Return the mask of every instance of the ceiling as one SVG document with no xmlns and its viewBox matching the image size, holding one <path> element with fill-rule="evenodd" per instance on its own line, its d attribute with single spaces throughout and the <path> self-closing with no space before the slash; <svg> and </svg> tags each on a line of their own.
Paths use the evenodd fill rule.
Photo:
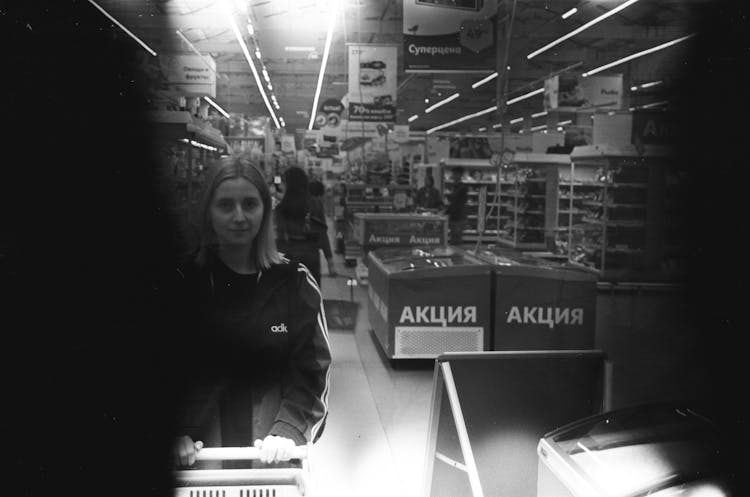
<svg viewBox="0 0 750 497">
<path fill-rule="evenodd" d="M 227 111 L 253 116 L 268 116 L 269 112 L 256 86 L 254 78 L 222 8 L 226 5 L 239 26 L 251 53 L 259 46 L 280 108 L 276 113 L 284 118 L 287 130 L 307 129 L 325 42 L 330 0 L 97 0 L 98 4 L 158 53 L 193 53 L 192 48 L 176 33 L 177 29 L 201 54 L 214 56 L 217 73 L 216 102 Z M 689 34 L 693 7 L 711 0 L 641 0 L 529 61 L 527 54 L 621 4 L 625 0 L 517 0 L 512 17 L 514 0 L 498 0 L 500 24 L 503 34 L 510 32 L 508 51 L 508 96 L 513 97 L 542 86 L 543 77 L 566 68 L 580 72 Z M 475 74 L 431 73 L 406 73 L 399 58 L 397 109 L 397 124 L 406 124 L 410 115 L 421 115 L 410 124 L 412 130 L 426 130 L 457 118 L 496 105 L 498 78 L 473 90 L 470 85 L 484 76 Z M 402 0 L 342 0 L 342 7 L 337 18 L 320 99 L 343 98 L 347 92 L 347 42 L 402 44 Z M 611 72 L 624 74 L 626 86 L 659 79 L 666 83 L 647 91 L 625 92 L 626 106 L 667 99 L 671 83 L 682 74 L 689 43 L 683 43 L 613 68 Z M 542 99 L 540 95 L 508 107 L 504 117 L 495 112 L 460 123 L 447 131 L 475 132 L 482 126 L 542 111 Z M 458 91 L 460 97 L 425 115 L 424 108 Z M 574 7 L 579 11 L 565 20 L 560 15 Z M 313 47 L 314 51 L 295 51 L 288 47 Z M 254 35 L 250 35 L 246 28 L 248 19 L 254 27 Z"/>
</svg>

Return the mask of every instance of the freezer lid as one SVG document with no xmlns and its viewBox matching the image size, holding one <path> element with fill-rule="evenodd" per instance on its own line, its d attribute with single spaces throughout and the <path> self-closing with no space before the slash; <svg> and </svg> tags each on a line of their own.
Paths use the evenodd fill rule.
<svg viewBox="0 0 750 497">
<path fill-rule="evenodd" d="M 525 255 L 502 248 L 498 249 L 493 248 L 483 250 L 472 255 L 478 259 L 493 265 L 495 270 L 498 274 L 513 275 L 586 282 L 596 282 L 598 277 L 595 273 L 561 263 L 552 262 L 539 258 Z"/>
<path fill-rule="evenodd" d="M 598 489 L 604 495 L 615 497 L 637 495 L 647 492 L 654 492 L 708 478 L 720 478 L 725 467 L 726 454 L 722 446 L 722 439 L 716 427 L 703 415 L 688 406 L 664 405 L 637 406 L 595 416 L 566 426 L 547 434 L 543 439 L 546 451 L 565 464 L 557 466 L 557 472 L 574 472 L 575 476 L 559 474 L 560 480 L 585 481 L 586 485 Z"/>
</svg>

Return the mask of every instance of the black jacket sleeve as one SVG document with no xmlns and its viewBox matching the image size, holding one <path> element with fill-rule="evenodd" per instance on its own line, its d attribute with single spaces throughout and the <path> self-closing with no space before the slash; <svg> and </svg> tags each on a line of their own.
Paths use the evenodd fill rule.
<svg viewBox="0 0 750 497">
<path fill-rule="evenodd" d="M 290 330 L 291 347 L 288 367 L 282 379 L 282 397 L 279 412 L 269 434 L 290 438 L 298 445 L 316 441 L 322 432 L 328 410 L 328 398 L 331 358 L 326 320 L 323 305 L 323 300 L 318 287 L 309 271 L 302 266 L 298 266 L 297 293 L 296 297 L 299 316 L 293 321 L 295 329 Z"/>
</svg>

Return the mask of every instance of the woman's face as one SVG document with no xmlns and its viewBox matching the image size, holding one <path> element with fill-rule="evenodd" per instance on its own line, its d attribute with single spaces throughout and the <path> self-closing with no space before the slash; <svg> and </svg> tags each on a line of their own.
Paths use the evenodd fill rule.
<svg viewBox="0 0 750 497">
<path fill-rule="evenodd" d="M 261 225 L 264 213 L 264 208 L 261 196 L 257 188 L 249 180 L 242 178 L 235 178 L 222 181 L 217 188 L 210 205 L 210 214 L 212 226 L 220 245 L 231 246 L 245 246 L 249 249 L 258 233 Z"/>
</svg>

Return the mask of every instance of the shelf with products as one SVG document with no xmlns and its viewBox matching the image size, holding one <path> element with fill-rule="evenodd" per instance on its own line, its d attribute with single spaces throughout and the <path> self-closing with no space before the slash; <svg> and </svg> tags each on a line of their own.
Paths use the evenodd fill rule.
<svg viewBox="0 0 750 497">
<path fill-rule="evenodd" d="M 503 237 L 503 244 L 515 248 L 529 250 L 549 251 L 554 248 L 555 232 L 558 225 L 558 208 L 559 168 L 570 168 L 570 160 L 568 155 L 558 154 L 516 153 L 507 168 L 503 169 L 505 177 L 514 180 L 512 188 L 505 189 L 500 193 L 502 208 L 509 217 L 503 226 L 507 232 Z"/>
<path fill-rule="evenodd" d="M 666 221 L 672 216 L 667 213 L 669 203 L 675 203 L 678 214 L 685 198 L 669 199 L 669 189 L 678 191 L 680 183 L 686 181 L 686 174 L 669 172 L 677 167 L 670 150 L 662 147 L 645 147 L 640 151 L 633 147 L 611 147 L 598 145 L 577 147 L 571 152 L 572 168 L 560 182 L 560 213 L 568 209 L 569 231 L 558 235 L 557 246 L 565 246 L 571 261 L 599 271 L 601 281 L 612 281 L 626 279 L 633 281 L 668 281 L 678 276 L 672 259 L 679 258 L 672 250 L 679 244 L 680 236 L 672 237 Z M 565 216 L 559 216 L 562 224 Z"/>
<path fill-rule="evenodd" d="M 495 240 L 500 233 L 501 213 L 499 192 L 508 187 L 510 181 L 501 177 L 499 166 L 492 165 L 488 159 L 459 159 L 452 158 L 440 160 L 443 199 L 446 206 L 450 204 L 450 198 L 453 192 L 452 170 L 458 167 L 463 169 L 461 183 L 467 190 L 468 199 L 465 205 L 468 222 L 463 232 L 463 241 L 475 241 L 481 239 L 491 241 Z"/>
</svg>

